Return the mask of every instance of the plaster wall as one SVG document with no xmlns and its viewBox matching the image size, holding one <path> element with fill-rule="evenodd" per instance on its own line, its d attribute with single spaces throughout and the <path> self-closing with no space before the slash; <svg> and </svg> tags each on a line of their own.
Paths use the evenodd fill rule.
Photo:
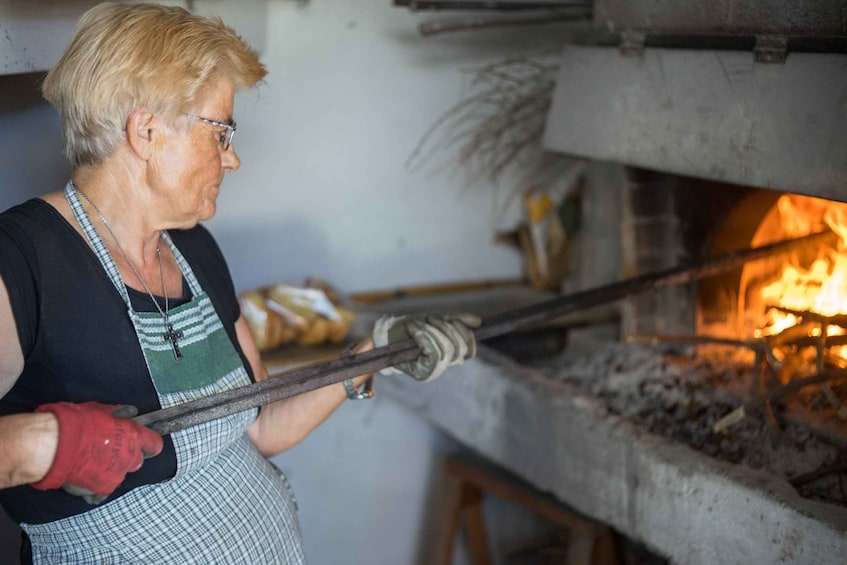
<svg viewBox="0 0 847 565">
<path fill-rule="evenodd" d="M 460 71 L 493 61 L 503 54 L 544 46 L 531 32 L 498 31 L 423 39 L 416 30 L 420 17 L 380 0 L 320 0 L 304 4 L 282 0 L 268 3 L 268 28 L 262 57 L 270 70 L 265 84 L 237 100 L 238 146 L 243 168 L 229 178 L 220 196 L 220 212 L 210 223 L 229 257 L 237 285 L 244 287 L 285 279 L 295 282 L 306 276 L 324 277 L 346 292 L 413 284 L 520 275 L 520 258 L 512 249 L 493 243 L 494 230 L 504 216 L 500 211 L 509 187 L 464 186 L 461 174 L 440 172 L 434 164 L 446 161 L 443 154 L 419 173 L 411 173 L 405 165 L 422 135 L 439 115 L 468 93 L 469 77 Z M 552 34 L 545 45 L 559 44 Z"/>
</svg>

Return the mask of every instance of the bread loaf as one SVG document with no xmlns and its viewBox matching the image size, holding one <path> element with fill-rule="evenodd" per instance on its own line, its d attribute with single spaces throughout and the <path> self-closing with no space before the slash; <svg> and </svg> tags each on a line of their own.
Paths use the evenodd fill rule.
<svg viewBox="0 0 847 565">
<path fill-rule="evenodd" d="M 295 343 L 302 346 L 311 346 L 326 343 L 340 343 L 345 339 L 356 313 L 339 305 L 337 295 L 334 291 L 326 292 L 331 287 L 321 288 L 303 288 L 280 284 L 243 292 L 239 297 L 242 312 L 260 351 L 266 351 L 286 345 Z"/>
</svg>

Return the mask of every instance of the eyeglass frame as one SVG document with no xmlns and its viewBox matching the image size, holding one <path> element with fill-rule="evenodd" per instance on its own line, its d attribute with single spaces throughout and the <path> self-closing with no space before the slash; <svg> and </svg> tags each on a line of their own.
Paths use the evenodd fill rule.
<svg viewBox="0 0 847 565">
<path fill-rule="evenodd" d="M 234 121 L 230 124 L 225 123 L 189 113 L 184 113 L 185 116 L 207 123 L 214 126 L 225 128 L 228 133 L 223 143 L 219 141 L 219 145 L 225 152 L 231 147 L 233 138 L 237 128 L 237 124 Z"/>
</svg>

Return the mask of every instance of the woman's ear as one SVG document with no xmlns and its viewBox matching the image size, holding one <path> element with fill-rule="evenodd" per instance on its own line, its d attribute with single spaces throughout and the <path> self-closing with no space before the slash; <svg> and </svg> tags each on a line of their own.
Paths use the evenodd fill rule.
<svg viewBox="0 0 847 565">
<path fill-rule="evenodd" d="M 156 138 L 164 133 L 161 121 L 157 119 L 154 114 L 143 108 L 137 108 L 128 116 L 126 124 L 126 136 L 129 147 L 138 157 L 146 161 L 150 159 L 153 154 L 154 142 Z"/>
</svg>

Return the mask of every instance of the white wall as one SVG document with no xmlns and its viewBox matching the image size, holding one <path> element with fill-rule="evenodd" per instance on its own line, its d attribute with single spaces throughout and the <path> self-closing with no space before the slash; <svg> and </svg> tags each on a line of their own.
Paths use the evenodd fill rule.
<svg viewBox="0 0 847 565">
<path fill-rule="evenodd" d="M 263 38 L 263 58 L 270 72 L 266 85 L 240 96 L 235 106 L 239 129 L 235 142 L 243 167 L 226 180 L 219 201 L 219 214 L 208 224 L 226 253 L 238 290 L 275 281 L 300 281 L 307 276 L 322 277 L 346 292 L 437 282 L 519 276 L 522 268 L 516 251 L 493 244 L 499 209 L 508 187 L 496 191 L 490 186 L 463 186 L 461 175 L 428 170 L 414 175 L 403 166 L 421 135 L 441 113 L 468 93 L 468 76 L 460 71 L 521 51 L 559 45 L 563 28 L 555 26 L 453 34 L 424 39 L 417 32 L 417 23 L 430 18 L 391 6 L 391 0 L 313 0 L 307 3 L 279 0 L 260 5 L 267 25 L 264 33 L 243 35 Z M 307 554 L 311 564 L 363 563 L 392 565 L 428 562 L 431 502 L 436 500 L 439 456 L 456 445 L 378 392 L 376 400 L 346 404 L 304 443 L 274 460 L 291 478 L 300 504 Z M 60 133 L 53 111 L 41 103 L 0 114 L 0 208 L 60 187 L 68 171 L 59 153 Z M 246 9 L 242 3 L 214 2 L 226 21 L 226 11 Z M 0 562 L 10 562 L 16 548 L 0 548 Z"/>
<path fill-rule="evenodd" d="M 288 0 L 268 4 L 268 25 L 263 56 L 270 72 L 266 84 L 240 97 L 235 111 L 239 124 L 237 145 L 243 168 L 225 182 L 218 215 L 211 223 L 231 261 L 237 285 L 244 287 L 283 279 L 297 281 L 308 275 L 327 278 L 345 292 L 412 284 L 521 275 L 520 256 L 513 250 L 493 243 L 497 210 L 508 192 L 485 185 L 465 187 L 459 174 L 437 173 L 430 168 L 413 175 L 403 166 L 422 135 L 440 114 L 468 94 L 469 74 L 460 72 L 522 50 L 558 44 L 554 27 L 452 34 L 423 39 L 417 31 L 417 24 L 427 18 L 393 6 L 389 0 L 313 0 L 305 5 Z"/>
</svg>

